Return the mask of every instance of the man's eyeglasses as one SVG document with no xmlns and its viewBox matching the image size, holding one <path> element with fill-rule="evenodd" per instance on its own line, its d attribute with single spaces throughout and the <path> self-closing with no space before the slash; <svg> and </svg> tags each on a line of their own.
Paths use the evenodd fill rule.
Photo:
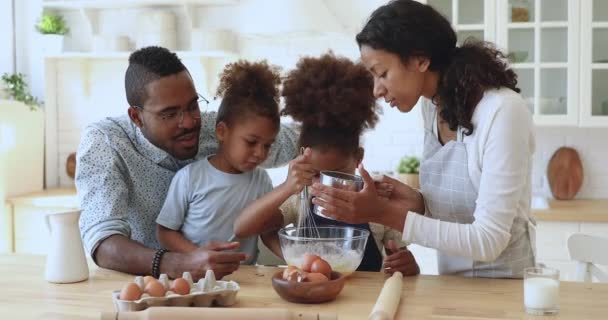
<svg viewBox="0 0 608 320">
<path fill-rule="evenodd" d="M 204 104 L 205 108 L 210 102 L 202 95 L 197 93 L 198 99 L 187 106 L 185 110 L 181 109 L 174 109 L 165 111 L 157 112 L 149 111 L 140 106 L 135 106 L 136 108 L 154 115 L 160 120 L 165 123 L 174 125 L 178 125 L 182 123 L 184 118 L 184 114 L 188 114 L 191 118 L 197 120 L 201 118 L 200 107 L 201 104 Z"/>
</svg>

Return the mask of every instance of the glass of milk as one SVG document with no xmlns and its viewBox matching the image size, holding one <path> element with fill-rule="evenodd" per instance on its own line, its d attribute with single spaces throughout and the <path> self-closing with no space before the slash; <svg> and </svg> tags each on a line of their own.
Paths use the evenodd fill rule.
<svg viewBox="0 0 608 320">
<path fill-rule="evenodd" d="M 559 310 L 559 270 L 545 267 L 532 267 L 524 269 L 524 301 L 525 311 L 529 314 L 540 315 L 557 314 Z"/>
</svg>

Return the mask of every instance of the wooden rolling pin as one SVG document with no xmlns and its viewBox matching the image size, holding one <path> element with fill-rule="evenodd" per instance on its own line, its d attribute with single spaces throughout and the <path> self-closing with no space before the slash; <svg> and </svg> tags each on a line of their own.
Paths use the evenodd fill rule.
<svg viewBox="0 0 608 320">
<path fill-rule="evenodd" d="M 303 313 L 280 308 L 210 308 L 188 307 L 152 307 L 142 311 L 132 312 L 102 312 L 101 316 L 101 320 L 163 320 L 167 319 L 176 320 L 206 320 L 204 319 L 223 320 L 239 319 L 248 320 L 337 320 L 337 314 L 307 313 Z"/>
<path fill-rule="evenodd" d="M 395 272 L 390 278 L 386 280 L 384 285 L 368 319 L 371 320 L 393 320 L 399 303 L 402 291 L 402 282 L 403 276 L 401 272 Z"/>
</svg>

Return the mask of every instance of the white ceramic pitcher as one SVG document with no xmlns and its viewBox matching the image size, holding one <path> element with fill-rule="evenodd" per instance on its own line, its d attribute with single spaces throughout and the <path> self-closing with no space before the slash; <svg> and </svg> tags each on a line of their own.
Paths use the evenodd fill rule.
<svg viewBox="0 0 608 320">
<path fill-rule="evenodd" d="M 70 283 L 82 281 L 88 279 L 89 273 L 88 267 L 80 234 L 78 223 L 80 215 L 80 210 L 59 213 L 47 214 L 45 218 L 51 237 L 50 250 L 47 256 L 45 275 L 45 279 L 50 282 L 57 283 Z"/>
</svg>

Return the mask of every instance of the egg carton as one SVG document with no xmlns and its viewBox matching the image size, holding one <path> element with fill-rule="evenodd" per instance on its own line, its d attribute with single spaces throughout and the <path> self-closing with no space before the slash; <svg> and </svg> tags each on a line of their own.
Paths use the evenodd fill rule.
<svg viewBox="0 0 608 320">
<path fill-rule="evenodd" d="M 140 299 L 134 301 L 124 300 L 120 300 L 120 291 L 113 291 L 112 295 L 113 301 L 117 311 L 140 311 L 154 306 L 199 307 L 208 307 L 215 305 L 224 307 L 236 304 L 236 296 L 240 288 L 237 282 L 231 281 L 216 280 L 213 270 L 207 270 L 205 277 L 194 283 L 190 272 L 184 272 L 182 277 L 190 284 L 190 293 L 185 295 L 181 295 L 169 290 L 170 284 L 167 274 L 161 274 L 158 280 L 164 286 L 167 291 L 164 297 L 152 297 L 145 292 Z M 143 291 L 144 285 L 143 277 L 137 276 L 134 281 Z"/>
</svg>

